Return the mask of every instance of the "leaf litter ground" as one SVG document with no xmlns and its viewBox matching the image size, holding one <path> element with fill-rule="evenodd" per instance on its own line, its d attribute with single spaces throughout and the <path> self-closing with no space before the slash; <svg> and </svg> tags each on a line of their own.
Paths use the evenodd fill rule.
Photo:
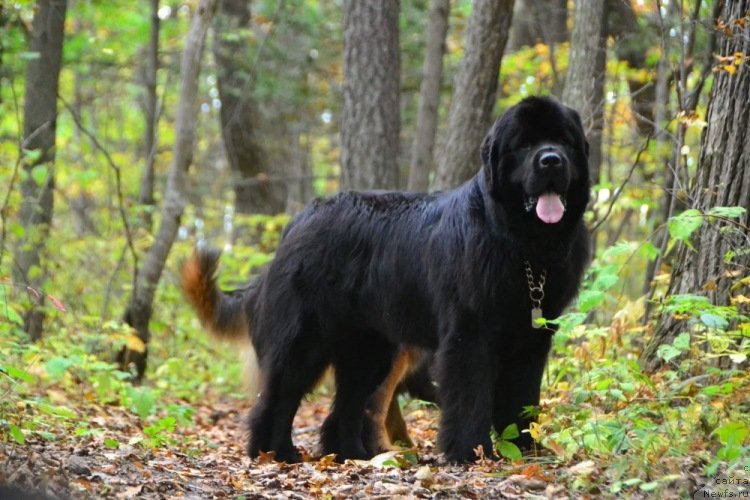
<svg viewBox="0 0 750 500">
<path fill-rule="evenodd" d="M 87 435 L 52 430 L 53 438 L 29 434 L 24 445 L 6 442 L 0 445 L 0 484 L 11 484 L 27 495 L 34 492 L 52 498 L 213 498 L 237 497 L 254 498 L 449 498 L 565 497 L 565 488 L 555 483 L 555 465 L 538 466 L 533 458 L 518 466 L 502 461 L 486 460 L 463 466 L 442 463 L 435 447 L 438 412 L 435 408 L 408 404 L 405 409 L 407 424 L 417 447 L 413 450 L 381 455 L 370 461 L 350 461 L 342 465 L 316 454 L 319 427 L 328 412 L 329 396 L 316 396 L 303 402 L 295 421 L 294 441 L 307 457 L 302 464 L 279 464 L 265 457 L 252 461 L 245 455 L 245 420 L 249 407 L 248 403 L 224 396 L 208 395 L 203 405 L 194 405 L 193 425 L 178 426 L 156 445 L 143 440 L 142 421 L 133 413 L 119 406 L 86 405 L 78 408 L 78 418 L 106 431 Z M 592 473 L 595 465 L 584 463 L 574 475 Z M 19 408 L 19 415 L 34 408 Z"/>
</svg>

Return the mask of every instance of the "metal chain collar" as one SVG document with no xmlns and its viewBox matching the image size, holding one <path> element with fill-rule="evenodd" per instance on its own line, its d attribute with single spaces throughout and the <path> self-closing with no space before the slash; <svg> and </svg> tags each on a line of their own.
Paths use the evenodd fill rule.
<svg viewBox="0 0 750 500">
<path fill-rule="evenodd" d="M 532 305 L 531 316 L 532 328 L 542 328 L 542 325 L 538 324 L 536 320 L 543 317 L 542 314 L 542 302 L 545 295 L 544 288 L 546 280 L 547 270 L 543 269 L 539 278 L 538 282 L 535 282 L 533 271 L 530 262 L 526 260 L 524 261 L 525 271 L 529 292 L 529 296 Z"/>
</svg>

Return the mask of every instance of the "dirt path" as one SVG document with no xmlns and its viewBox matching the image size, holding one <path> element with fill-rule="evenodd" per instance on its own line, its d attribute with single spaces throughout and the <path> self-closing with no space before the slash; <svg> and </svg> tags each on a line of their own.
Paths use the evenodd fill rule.
<svg viewBox="0 0 750 500">
<path fill-rule="evenodd" d="M 195 408 L 194 425 L 168 433 L 172 442 L 154 446 L 143 442 L 138 418 L 119 407 L 104 408 L 101 414 L 90 416 L 92 423 L 107 430 L 105 434 L 56 436 L 55 440 L 29 439 L 24 446 L 4 444 L 0 449 L 0 484 L 12 484 L 25 495 L 37 492 L 50 498 L 175 498 L 218 498 L 242 496 L 252 498 L 493 498 L 522 495 L 527 492 L 555 498 L 563 492 L 533 464 L 517 471 L 505 462 L 488 462 L 465 466 L 440 465 L 434 445 L 437 423 L 437 410 L 409 405 L 406 412 L 407 423 L 418 447 L 415 451 L 376 457 L 373 461 L 336 464 L 328 457 L 315 457 L 318 428 L 328 410 L 329 401 L 325 396 L 304 402 L 295 421 L 295 443 L 313 457 L 301 464 L 287 465 L 264 460 L 250 461 L 244 453 L 246 404 L 229 400 Z"/>
</svg>

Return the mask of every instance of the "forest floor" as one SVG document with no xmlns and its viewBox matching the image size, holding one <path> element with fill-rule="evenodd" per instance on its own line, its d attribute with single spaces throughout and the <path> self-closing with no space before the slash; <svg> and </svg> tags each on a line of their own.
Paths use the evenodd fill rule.
<svg viewBox="0 0 750 500">
<path fill-rule="evenodd" d="M 576 477 L 596 474 L 595 465 L 591 460 L 564 469 L 541 457 L 526 457 L 520 466 L 501 461 L 484 460 L 467 466 L 449 465 L 441 462 L 435 447 L 438 412 L 435 408 L 408 403 L 404 414 L 417 449 L 381 455 L 370 461 L 350 461 L 339 465 L 329 457 L 316 456 L 318 429 L 328 411 L 330 397 L 316 396 L 304 402 L 296 418 L 294 441 L 307 455 L 304 463 L 289 465 L 262 459 L 251 461 L 245 454 L 245 420 L 249 406 L 246 402 L 218 395 L 208 397 L 204 405 L 194 405 L 193 425 L 172 429 L 160 439 L 158 431 L 144 431 L 137 416 L 119 406 L 91 405 L 77 417 L 107 431 L 86 436 L 67 431 L 51 440 L 30 436 L 24 445 L 0 443 L 0 484 L 13 485 L 19 498 L 89 498 L 96 497 L 119 498 L 209 498 L 213 497 L 286 498 L 559 498 L 568 496 L 567 487 Z M 157 441 L 145 446 L 143 432 Z M 0 490 L 0 497 L 11 497 L 10 492 Z M 32 408 L 18 409 L 31 412 Z"/>
</svg>

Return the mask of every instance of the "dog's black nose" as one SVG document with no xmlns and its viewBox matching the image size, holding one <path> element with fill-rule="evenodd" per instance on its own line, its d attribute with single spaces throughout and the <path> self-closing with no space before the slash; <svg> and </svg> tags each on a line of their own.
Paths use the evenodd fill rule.
<svg viewBox="0 0 750 500">
<path fill-rule="evenodd" d="M 558 153 L 553 151 L 548 151 L 541 154 L 539 158 L 539 163 L 540 167 L 544 168 L 553 167 L 551 168 L 561 167 L 563 164 L 563 160 L 562 156 Z"/>
</svg>

